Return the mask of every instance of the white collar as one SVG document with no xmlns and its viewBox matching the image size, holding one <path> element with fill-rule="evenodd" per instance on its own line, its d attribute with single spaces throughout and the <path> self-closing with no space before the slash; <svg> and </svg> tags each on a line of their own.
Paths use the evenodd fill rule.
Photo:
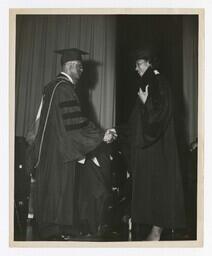
<svg viewBox="0 0 212 256">
<path fill-rule="evenodd" d="M 60 73 L 64 75 L 70 80 L 70 81 L 73 85 L 74 84 L 73 80 L 67 73 L 63 72 Z"/>
</svg>

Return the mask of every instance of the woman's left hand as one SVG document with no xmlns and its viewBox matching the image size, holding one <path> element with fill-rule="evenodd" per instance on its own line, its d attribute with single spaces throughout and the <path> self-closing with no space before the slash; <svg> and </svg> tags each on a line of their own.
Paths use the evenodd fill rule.
<svg viewBox="0 0 212 256">
<path fill-rule="evenodd" d="M 143 104 L 145 104 L 148 96 L 148 89 L 149 85 L 146 85 L 145 90 L 144 92 L 141 88 L 139 88 L 138 95 Z"/>
</svg>

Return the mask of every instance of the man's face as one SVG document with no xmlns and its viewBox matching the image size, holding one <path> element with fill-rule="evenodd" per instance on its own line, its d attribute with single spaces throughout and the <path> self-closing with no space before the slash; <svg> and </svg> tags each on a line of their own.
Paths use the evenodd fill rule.
<svg viewBox="0 0 212 256">
<path fill-rule="evenodd" d="M 74 81 L 78 81 L 80 78 L 83 71 L 83 66 L 81 61 L 71 61 L 68 69 L 68 76 L 69 74 Z"/>
<path fill-rule="evenodd" d="M 149 61 L 142 59 L 138 59 L 136 62 L 136 67 L 135 69 L 142 78 L 143 75 L 150 65 Z"/>
</svg>

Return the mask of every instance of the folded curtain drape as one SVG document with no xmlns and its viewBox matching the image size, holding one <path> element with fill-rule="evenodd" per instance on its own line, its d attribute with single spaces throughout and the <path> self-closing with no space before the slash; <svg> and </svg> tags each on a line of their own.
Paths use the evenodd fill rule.
<svg viewBox="0 0 212 256">
<path fill-rule="evenodd" d="M 60 58 L 53 51 L 59 49 L 77 47 L 90 53 L 86 58 L 88 64 L 93 65 L 94 72 L 83 79 L 85 83 L 82 85 L 88 87 L 88 100 L 92 106 L 96 120 L 103 128 L 112 127 L 115 123 L 115 17 L 110 15 L 17 15 L 16 22 L 16 63 L 15 112 L 16 116 L 15 125 L 15 132 L 16 136 L 26 136 L 27 132 L 35 119 L 39 106 L 44 86 L 60 72 Z M 95 75 L 95 79 L 90 76 Z"/>
<path fill-rule="evenodd" d="M 198 16 L 184 15 L 183 18 L 183 93 L 185 104 L 186 112 L 185 110 L 185 115 L 186 125 L 185 123 L 186 130 L 186 134 L 187 144 L 189 144 L 196 140 L 198 136 L 198 124 L 197 126 L 198 120 Z"/>
</svg>

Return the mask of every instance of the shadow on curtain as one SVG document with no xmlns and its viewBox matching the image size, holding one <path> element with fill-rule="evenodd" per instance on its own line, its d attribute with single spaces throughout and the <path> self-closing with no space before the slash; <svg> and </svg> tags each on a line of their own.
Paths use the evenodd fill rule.
<svg viewBox="0 0 212 256">
<path fill-rule="evenodd" d="M 90 116 L 101 126 L 105 128 L 113 126 L 115 119 L 115 16 L 91 15 L 17 15 L 16 22 L 16 84 L 15 91 L 16 95 L 15 114 L 16 114 L 15 129 L 16 136 L 25 136 L 35 118 L 40 103 L 43 87 L 60 72 L 60 59 L 54 52 L 55 49 L 69 48 L 76 47 L 89 52 L 85 66 L 85 73 L 81 82 L 79 90 L 81 93 L 84 89 L 83 97 L 87 96 L 87 103 L 92 106 Z"/>
</svg>

